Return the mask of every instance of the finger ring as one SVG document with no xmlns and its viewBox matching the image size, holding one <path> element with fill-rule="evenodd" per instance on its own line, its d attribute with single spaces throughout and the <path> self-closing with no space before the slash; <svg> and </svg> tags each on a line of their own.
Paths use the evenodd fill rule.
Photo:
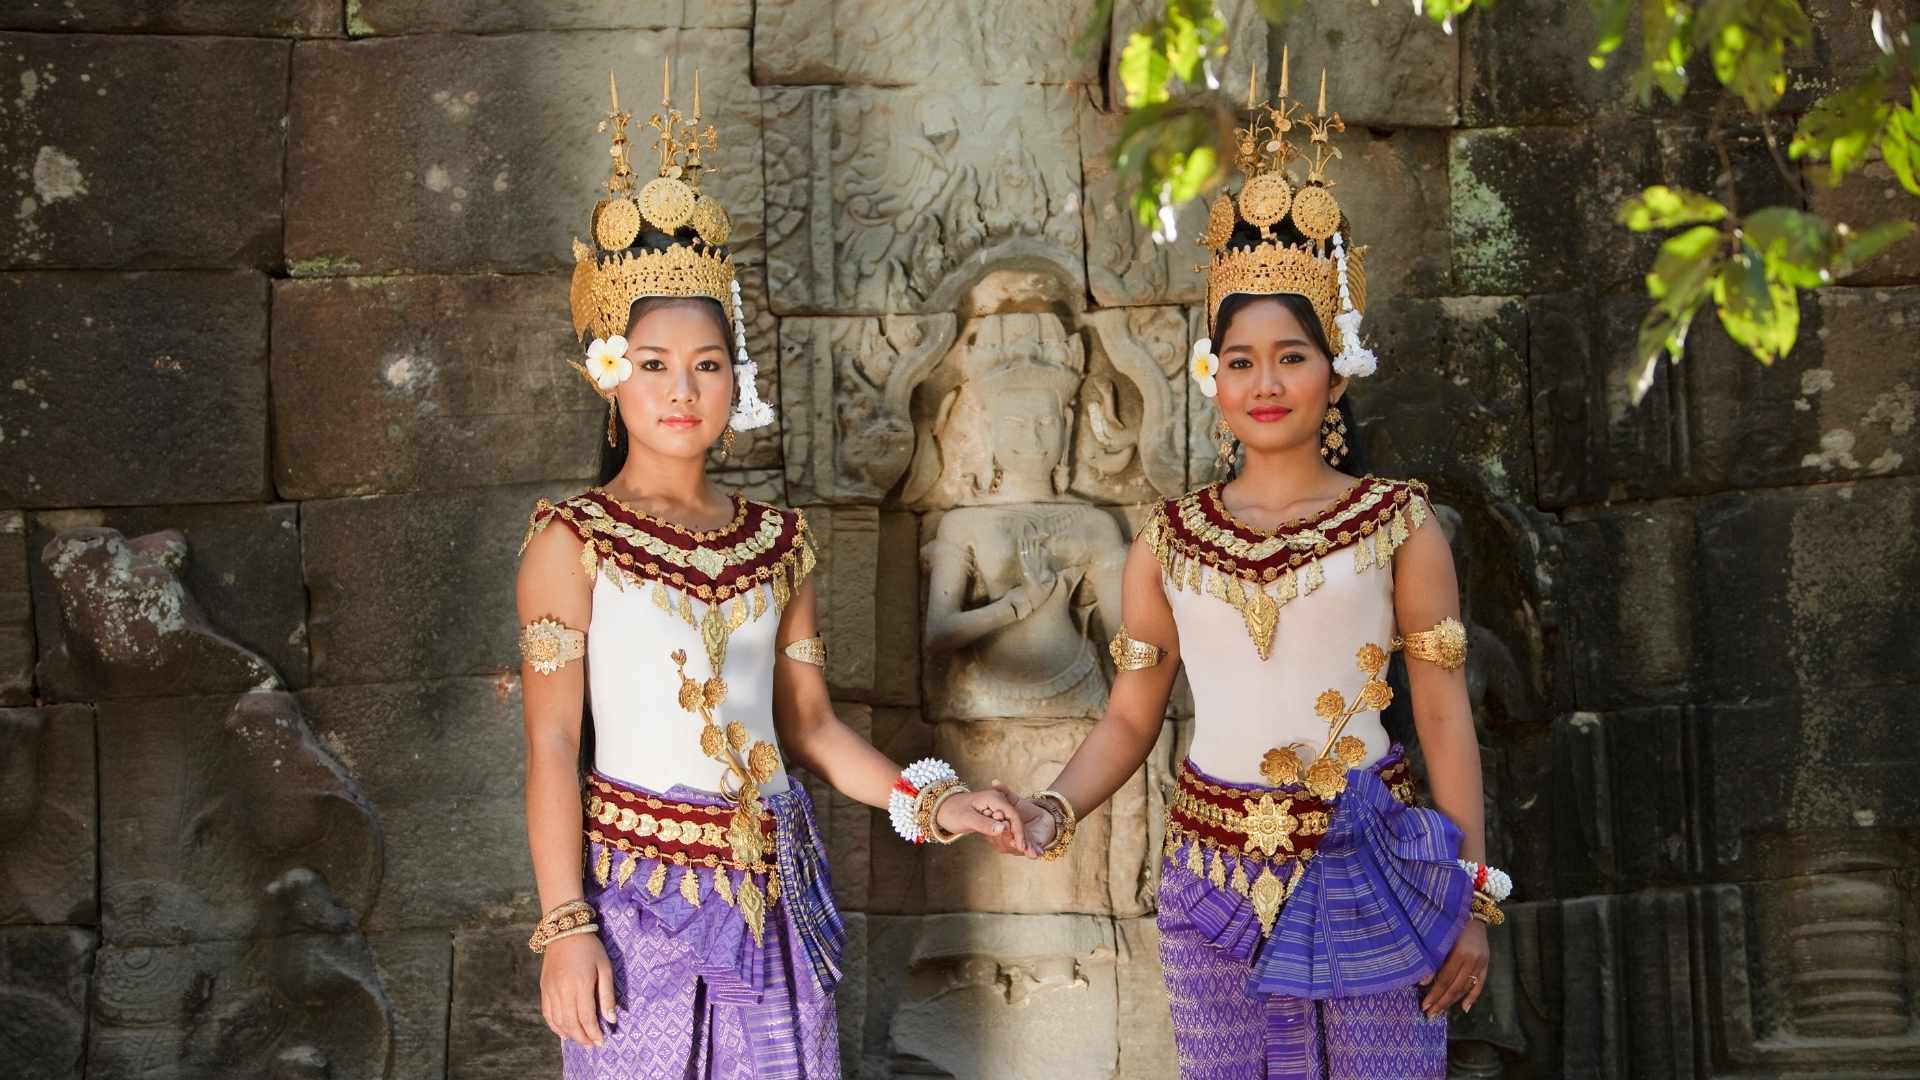
<svg viewBox="0 0 1920 1080">
<path fill-rule="evenodd" d="M 1479 977 L 1470 975 L 1468 978 L 1469 984 L 1477 984 L 1479 981 Z"/>
</svg>

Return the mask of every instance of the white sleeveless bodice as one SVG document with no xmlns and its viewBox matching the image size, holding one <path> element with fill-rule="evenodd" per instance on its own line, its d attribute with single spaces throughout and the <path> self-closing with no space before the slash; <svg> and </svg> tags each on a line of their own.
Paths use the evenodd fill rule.
<svg viewBox="0 0 1920 1080">
<path fill-rule="evenodd" d="M 1212 487 L 1163 503 L 1144 529 L 1162 564 L 1162 579 L 1178 631 L 1181 656 L 1194 699 L 1196 717 L 1189 757 L 1200 770 L 1226 782 L 1263 785 L 1261 763 L 1269 750 L 1296 744 L 1301 762 L 1312 762 L 1328 743 L 1331 727 L 1315 706 L 1327 691 L 1337 691 L 1345 703 L 1357 702 L 1369 678 L 1357 656 L 1368 644 L 1389 652 L 1395 633 L 1392 552 L 1429 517 L 1423 485 L 1368 477 L 1328 510 L 1267 534 L 1231 519 Z M 1376 761 L 1391 748 L 1378 708 L 1355 709 L 1339 731 L 1365 744 L 1359 765 Z M 1255 592 L 1265 595 L 1272 627 L 1264 660 L 1258 642 Z"/>
<path fill-rule="evenodd" d="M 1262 784 L 1259 766 L 1267 749 L 1300 741 L 1312 749 L 1301 756 L 1310 760 L 1326 741 L 1329 725 L 1314 712 L 1315 701 L 1326 689 L 1338 689 L 1347 701 L 1355 700 L 1366 677 L 1355 664 L 1356 652 L 1369 641 L 1386 649 L 1394 634 L 1391 566 L 1382 572 L 1359 573 L 1352 568 L 1354 552 L 1346 548 L 1322 560 L 1327 583 L 1280 608 L 1271 656 L 1262 662 L 1248 634 L 1241 611 L 1207 593 L 1168 589 L 1197 718 L 1189 758 L 1203 771 L 1225 782 Z M 1364 741 L 1369 764 L 1390 748 L 1378 709 L 1356 712 L 1341 731 Z"/>
<path fill-rule="evenodd" d="M 777 632 L 785 605 L 816 562 L 804 516 L 736 496 L 732 522 L 712 532 L 693 532 L 630 508 L 600 489 L 593 489 L 556 504 L 542 500 L 534 511 L 527 538 L 559 519 L 584 542 L 582 564 L 593 580 L 586 648 L 587 680 L 595 743 L 594 769 L 612 778 L 663 794 L 677 784 L 708 792 L 736 789 L 744 772 L 768 796 L 788 789 L 789 781 L 779 750 L 772 701 Z"/>
<path fill-rule="evenodd" d="M 661 793 L 679 783 L 706 791 L 718 790 L 726 767 L 706 756 L 699 745 L 703 719 L 678 704 L 680 677 L 671 655 L 683 650 L 687 677 L 703 681 L 711 674 L 699 627 L 710 605 L 687 596 L 692 623 L 681 614 L 683 592 L 657 582 L 618 585 L 604 573 L 596 578 L 587 642 L 589 690 L 595 737 L 594 768 L 608 776 Z M 721 726 L 738 720 L 754 739 L 779 747 L 772 714 L 772 682 L 779 619 L 768 584 L 753 587 L 764 594 L 763 617 L 746 621 L 730 634 L 722 674 L 728 694 L 715 713 Z M 783 764 L 772 778 L 758 786 L 765 795 L 786 790 L 789 781 Z M 729 603 L 753 603 L 751 593 Z"/>
</svg>

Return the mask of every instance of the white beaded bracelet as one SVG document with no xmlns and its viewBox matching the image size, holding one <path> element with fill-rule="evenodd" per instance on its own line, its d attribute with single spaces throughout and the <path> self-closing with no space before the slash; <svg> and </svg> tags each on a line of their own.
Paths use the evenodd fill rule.
<svg viewBox="0 0 1920 1080">
<path fill-rule="evenodd" d="M 1488 865 L 1460 858 L 1457 863 L 1474 880 L 1476 891 L 1484 893 L 1497 904 L 1503 902 L 1511 895 L 1512 885 L 1510 876 L 1505 872 Z"/>
<path fill-rule="evenodd" d="M 939 759 L 927 758 L 915 762 L 906 767 L 895 781 L 889 796 L 888 811 L 893 828 L 907 842 L 918 844 L 928 840 L 915 820 L 916 803 L 921 793 L 933 784 L 948 780 L 958 780 L 958 775 L 949 763 Z"/>
</svg>

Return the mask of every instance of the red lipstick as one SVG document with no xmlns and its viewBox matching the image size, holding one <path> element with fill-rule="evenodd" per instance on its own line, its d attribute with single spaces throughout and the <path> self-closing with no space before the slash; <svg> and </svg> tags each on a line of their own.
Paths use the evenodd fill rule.
<svg viewBox="0 0 1920 1080">
<path fill-rule="evenodd" d="M 1276 405 L 1262 405 L 1247 410 L 1247 415 L 1254 420 L 1265 423 L 1279 421 L 1289 415 L 1292 410 Z"/>
</svg>

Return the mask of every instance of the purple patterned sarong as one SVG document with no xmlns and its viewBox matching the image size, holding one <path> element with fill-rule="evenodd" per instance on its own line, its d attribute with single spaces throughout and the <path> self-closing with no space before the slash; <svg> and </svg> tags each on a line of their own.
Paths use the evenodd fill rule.
<svg viewBox="0 0 1920 1080">
<path fill-rule="evenodd" d="M 1443 814 L 1399 802 L 1378 777 L 1402 757 L 1397 747 L 1369 768 L 1351 770 L 1321 841 L 1290 890 L 1269 935 L 1263 936 L 1250 899 L 1187 868 L 1189 839 L 1174 838 L 1163 861 L 1158 921 L 1162 937 L 1161 952 L 1183 1080 L 1372 1080 L 1389 1077 L 1440 1080 L 1446 1069 L 1446 1019 L 1426 1020 L 1419 1010 L 1420 981 L 1438 969 L 1470 915 L 1471 881 L 1455 862 L 1462 834 Z M 1301 789 L 1230 785 L 1206 776 L 1188 762 L 1186 767 L 1208 784 L 1295 796 Z M 1271 864 L 1276 875 L 1290 881 L 1299 861 L 1286 857 Z M 1239 865 L 1258 872 L 1250 858 Z"/>
<path fill-rule="evenodd" d="M 627 877 L 599 885 L 592 870 L 603 851 L 600 843 L 587 844 L 586 898 L 595 906 L 615 979 L 618 1017 L 600 1048 L 562 1043 L 566 1080 L 833 1080 L 840 1076 L 836 1015 L 832 994 L 845 941 L 805 790 L 794 782 L 786 792 L 762 796 L 775 821 L 781 895 L 767 911 L 762 941 L 756 943 L 739 911 L 717 894 L 713 868 L 668 866 L 669 885 L 656 897 L 644 886 L 656 863 L 641 856 Z M 727 805 L 713 793 L 677 786 L 656 798 L 700 806 Z M 695 874 L 697 906 L 681 894 L 680 877 Z M 625 860 L 625 854 L 612 850 L 608 861 Z M 613 780 L 631 792 L 645 790 Z"/>
</svg>

